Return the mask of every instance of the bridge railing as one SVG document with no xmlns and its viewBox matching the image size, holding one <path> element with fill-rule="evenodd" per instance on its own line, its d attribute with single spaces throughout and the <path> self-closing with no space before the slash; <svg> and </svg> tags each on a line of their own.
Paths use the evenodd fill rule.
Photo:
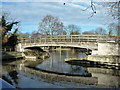
<svg viewBox="0 0 120 90">
<path fill-rule="evenodd" d="M 52 43 L 57 42 L 58 43 L 67 42 L 71 43 L 80 42 L 97 42 L 101 41 L 108 42 L 109 41 L 120 42 L 120 37 L 118 36 L 119 37 L 104 35 L 53 35 L 55 36 L 50 37 L 52 36 L 43 36 L 38 38 L 34 38 L 24 39 L 25 38 L 21 39 L 22 44 L 23 43 Z"/>
<path fill-rule="evenodd" d="M 104 37 L 99 38 L 99 42 L 107 42 L 105 43 L 109 42 L 113 42 L 120 43 L 120 36 L 110 36 L 106 37 L 102 36 Z"/>
</svg>

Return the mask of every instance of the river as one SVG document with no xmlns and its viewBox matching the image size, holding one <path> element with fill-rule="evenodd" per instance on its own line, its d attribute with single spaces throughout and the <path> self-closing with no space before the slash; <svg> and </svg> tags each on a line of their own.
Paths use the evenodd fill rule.
<svg viewBox="0 0 120 90">
<path fill-rule="evenodd" d="M 33 74 L 29 73 L 27 73 L 17 68 L 17 65 L 21 64 L 25 64 L 22 62 L 25 60 L 19 60 L 8 63 L 4 63 L 3 61 L 3 75 L 4 79 L 6 76 L 8 81 L 9 80 L 11 84 L 13 84 L 14 87 L 21 88 L 74 88 L 87 88 L 95 87 L 93 88 L 108 87 L 120 87 L 120 70 L 118 69 L 114 69 L 103 67 L 98 67 L 92 66 L 94 67 L 86 67 L 81 65 L 75 64 L 77 65 L 73 65 L 66 63 L 65 63 L 64 59 L 67 58 L 83 58 L 86 56 L 85 53 L 81 52 L 78 50 L 72 49 L 68 49 L 70 50 L 58 50 L 50 51 L 50 58 L 47 59 L 43 61 L 32 62 L 28 62 L 30 66 L 31 65 L 34 65 L 35 67 L 35 68 L 44 70 L 51 71 L 55 72 L 68 74 L 75 75 L 86 75 L 91 74 L 93 78 L 94 77 L 97 77 L 98 79 L 98 85 L 87 85 L 73 82 L 61 81 L 56 82 L 47 80 L 39 77 Z"/>
<path fill-rule="evenodd" d="M 72 65 L 65 63 L 64 59 L 67 58 L 83 58 L 87 55 L 83 54 L 85 53 L 79 52 L 79 54 L 77 50 L 76 52 L 73 48 L 73 50 L 63 50 L 59 51 L 61 50 L 55 51 L 50 52 L 50 58 L 47 60 L 46 60 L 40 64 L 35 67 L 38 68 L 39 68 L 44 70 L 56 72 L 60 73 L 64 73 L 73 74 L 71 75 L 75 74 L 80 75 L 84 75 L 88 74 L 84 68 L 82 66 Z"/>
</svg>

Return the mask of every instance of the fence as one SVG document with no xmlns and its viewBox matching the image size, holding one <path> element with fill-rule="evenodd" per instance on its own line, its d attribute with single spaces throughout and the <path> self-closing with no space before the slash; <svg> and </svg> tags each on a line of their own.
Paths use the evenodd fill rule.
<svg viewBox="0 0 120 90">
<path fill-rule="evenodd" d="M 108 42 L 109 41 L 120 42 L 120 36 L 115 36 L 101 35 L 55 35 L 53 36 L 43 36 L 36 38 L 31 38 L 27 39 L 23 38 L 21 40 L 22 43 L 39 43 L 37 42 L 42 43 L 48 43 L 52 42 L 50 43 L 55 42 L 59 42 L 57 43 L 64 42 L 71 42 L 69 43 L 78 42 L 101 42 L 99 41 Z"/>
</svg>

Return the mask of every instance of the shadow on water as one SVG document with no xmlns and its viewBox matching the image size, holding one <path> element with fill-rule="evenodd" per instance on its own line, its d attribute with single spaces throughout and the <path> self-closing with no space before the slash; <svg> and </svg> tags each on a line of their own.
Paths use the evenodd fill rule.
<svg viewBox="0 0 120 90">
<path fill-rule="evenodd" d="M 118 66 L 109 65 L 105 64 L 102 64 L 98 62 L 86 60 L 83 59 L 83 60 L 78 61 L 80 60 L 74 60 L 66 61 L 66 64 L 75 65 L 77 66 L 90 67 L 103 68 L 113 69 L 117 69 L 120 70 L 120 67 Z"/>
<path fill-rule="evenodd" d="M 5 52 L 3 52 L 2 55 L 2 61 L 3 63 L 1 64 L 4 64 L 12 62 L 18 60 L 23 59 L 23 57 L 22 56 L 18 58 L 17 59 L 16 54 L 14 55 L 10 54 L 10 51 L 9 53 Z M 16 51 L 16 53 L 17 53 L 17 52 Z"/>
<path fill-rule="evenodd" d="M 82 63 L 78 61 L 73 62 L 75 61 L 72 62 L 71 60 L 69 63 L 69 61 L 65 63 L 72 65 L 81 66 L 85 68 L 87 68 L 85 69 L 89 72 L 88 68 L 89 69 L 91 69 L 91 68 L 95 70 L 97 71 L 95 72 L 105 73 L 106 75 L 106 73 L 109 74 L 111 73 L 111 75 L 120 76 L 120 67 L 113 67 L 109 65 L 109 66 L 105 64 L 100 64 L 96 62 L 91 62 L 85 61 L 87 62 Z M 100 72 L 100 71 L 101 71 L 102 72 Z"/>
<path fill-rule="evenodd" d="M 71 70 L 71 74 L 70 72 L 68 73 L 57 72 L 45 70 L 39 68 L 39 69 L 35 67 L 33 67 L 27 66 L 30 68 L 40 71 L 50 73 L 61 75 L 72 76 L 77 76 L 88 77 L 92 77 L 91 73 L 89 73 L 85 71 L 87 73 L 81 74 L 73 74 Z M 80 68 L 79 66 L 78 70 L 82 69 Z M 75 71 L 77 70 L 76 68 Z"/>
<path fill-rule="evenodd" d="M 2 72 L 3 72 L 2 75 L 2 79 L 3 79 L 15 87 L 17 86 L 15 85 L 19 83 L 17 81 L 18 77 L 17 75 L 18 75 L 16 68 L 16 65 L 10 65 L 4 64 Z"/>
<path fill-rule="evenodd" d="M 3 79 L 6 80 L 8 83 L 10 83 L 11 85 L 14 85 L 14 83 L 16 84 L 18 84 L 17 79 L 18 79 L 17 74 L 18 74 L 17 71 L 13 71 L 7 74 L 2 76 Z M 12 82 L 12 81 L 14 81 Z M 13 83 L 13 82 L 15 82 Z M 8 78 L 9 77 L 9 78 Z"/>
</svg>

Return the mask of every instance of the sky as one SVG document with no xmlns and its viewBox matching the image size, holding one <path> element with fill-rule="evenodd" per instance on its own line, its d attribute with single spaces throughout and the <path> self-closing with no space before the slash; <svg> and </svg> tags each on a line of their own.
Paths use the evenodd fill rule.
<svg viewBox="0 0 120 90">
<path fill-rule="evenodd" d="M 90 3 L 89 0 L 84 0 L 84 2 L 80 0 L 58 0 L 60 1 L 54 0 L 50 0 L 52 1 L 46 0 L 39 0 L 41 1 L 36 0 L 32 1 L 34 0 L 2 0 L 2 10 L 5 12 L 9 12 L 11 17 L 16 20 L 20 21 L 20 25 L 19 30 L 20 31 L 23 33 L 29 32 L 30 33 L 34 31 L 38 31 L 39 22 L 47 15 L 51 15 L 59 18 L 62 23 L 63 21 L 64 26 L 66 26 L 70 24 L 72 24 L 76 25 L 80 27 L 82 32 L 96 29 L 97 28 L 101 27 L 107 30 L 107 26 L 112 22 L 110 21 L 115 22 L 112 17 L 111 17 L 104 13 L 106 13 L 107 8 L 103 8 L 102 6 L 95 3 L 97 13 L 93 16 L 94 17 L 88 18 L 91 16 L 92 10 L 91 8 L 90 8 L 85 11 L 82 11 L 88 7 L 90 7 Z M 63 5 L 64 1 L 67 4 Z"/>
</svg>

